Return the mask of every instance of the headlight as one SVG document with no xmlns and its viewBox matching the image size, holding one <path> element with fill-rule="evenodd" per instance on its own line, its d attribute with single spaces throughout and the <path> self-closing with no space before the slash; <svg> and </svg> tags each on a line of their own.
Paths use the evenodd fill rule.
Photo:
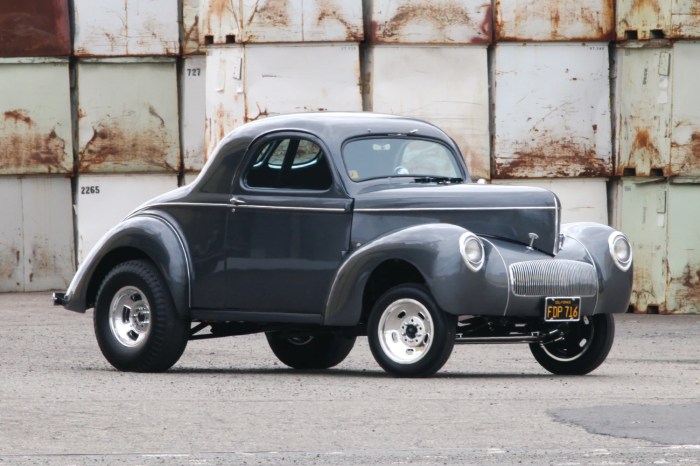
<svg viewBox="0 0 700 466">
<path fill-rule="evenodd" d="M 617 267 L 626 272 L 630 267 L 632 263 L 632 248 L 630 243 L 626 236 L 619 232 L 615 232 L 610 235 L 608 240 L 610 253 Z"/>
<path fill-rule="evenodd" d="M 477 236 L 472 233 L 464 233 L 460 238 L 460 253 L 467 266 L 474 272 L 478 271 L 482 268 L 484 261 L 484 250 L 482 242 Z"/>
</svg>

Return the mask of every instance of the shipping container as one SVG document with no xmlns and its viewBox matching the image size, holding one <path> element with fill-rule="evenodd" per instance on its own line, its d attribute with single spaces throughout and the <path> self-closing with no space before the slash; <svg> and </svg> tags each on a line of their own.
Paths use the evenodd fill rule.
<svg viewBox="0 0 700 466">
<path fill-rule="evenodd" d="M 614 0 L 563 0 L 553 1 L 531 0 L 495 0 L 495 37 L 497 41 L 596 41 L 601 42 L 613 40 L 615 34 Z"/>
<path fill-rule="evenodd" d="M 0 57 L 52 57 L 69 56 L 71 51 L 71 43 L 68 4 L 68 0 L 25 0 L 21 1 L 7 1 L 0 3 Z"/>
<path fill-rule="evenodd" d="M 490 179 L 489 126 L 489 93 L 487 51 L 485 46 L 376 45 L 368 48 L 365 57 L 365 94 L 366 109 L 382 113 L 398 114 L 427 120 L 442 128 L 456 141 L 469 168 L 471 177 Z"/>
<path fill-rule="evenodd" d="M 210 47 L 207 52 L 206 119 L 206 147 L 208 155 L 225 134 L 246 122 L 273 115 L 300 112 L 323 111 L 362 111 L 360 80 L 359 45 L 346 43 L 297 44 L 256 44 Z"/>
<path fill-rule="evenodd" d="M 132 56 L 177 55 L 180 50 L 180 34 L 178 18 L 178 2 L 170 0 L 72 0 L 75 26 L 74 39 L 74 51 L 76 56 Z"/>
<path fill-rule="evenodd" d="M 620 229 L 628 235 L 633 243 L 634 259 L 634 279 L 631 305 L 636 312 L 659 313 L 700 313 L 700 201 L 700 178 L 638 178 L 624 178 L 616 185 L 616 219 Z"/>
<path fill-rule="evenodd" d="M 206 47 L 199 43 L 199 8 L 200 0 L 182 0 L 182 19 L 181 42 L 182 51 L 183 55 L 202 54 L 206 54 Z"/>
<path fill-rule="evenodd" d="M 487 44 L 492 42 L 492 9 L 490 0 L 365 0 L 365 11 L 369 41 L 374 43 L 453 44 Z"/>
<path fill-rule="evenodd" d="M 361 42 L 364 36 L 362 0 L 306 0 L 302 2 L 292 2 L 281 0 L 241 0 L 237 2 L 222 0 L 200 0 L 200 44 L 266 43 L 275 42 Z"/>
<path fill-rule="evenodd" d="M 14 58 L 0 60 L 0 72 L 2 79 L 0 90 L 0 174 L 30 174 L 71 173 L 73 169 L 73 158 L 69 66 L 67 59 L 45 58 Z"/>
<path fill-rule="evenodd" d="M 647 42 L 628 42 L 618 45 L 616 52 L 617 77 L 616 82 L 616 127 L 618 131 L 615 170 L 616 175 L 635 176 L 661 176 L 670 175 L 672 94 L 673 80 L 671 73 L 673 52 L 670 43 L 663 41 L 653 41 L 652 47 L 646 46 Z"/>
<path fill-rule="evenodd" d="M 180 132 L 182 141 L 183 165 L 185 171 L 200 171 L 206 161 L 205 140 L 205 115 L 206 56 L 193 55 L 185 57 L 181 68 L 180 87 Z"/>
<path fill-rule="evenodd" d="M 77 64 L 78 82 L 78 138 L 79 150 L 78 171 L 95 173 L 114 172 L 178 172 L 180 168 L 180 156 L 177 73 L 175 60 L 167 58 L 140 59 L 134 58 L 108 58 L 104 59 L 83 59 Z"/>
<path fill-rule="evenodd" d="M 71 194 L 71 182 L 69 178 L 58 176 L 31 176 L 25 177 L 3 176 L 0 180 L 0 196 L 4 201 L 0 207 L 0 214 L 4 220 L 0 224 L 0 292 L 44 291 L 54 289 L 65 289 L 75 270 L 73 222 Z"/>
<path fill-rule="evenodd" d="M 599 43 L 542 43 L 532 44 L 499 43 L 495 48 L 493 90 L 495 131 L 494 140 L 494 178 L 540 178 L 578 176 L 587 177 L 609 177 L 612 173 L 611 113 L 608 45 Z"/>
<path fill-rule="evenodd" d="M 694 38 L 700 38 L 700 3 L 696 0 L 617 0 L 617 36 L 618 40 L 633 39 L 645 40 L 659 38 L 687 39 Z"/>
<path fill-rule="evenodd" d="M 131 212 L 145 202 L 156 196 L 174 189 L 178 186 L 177 176 L 173 174 L 80 174 L 77 178 L 76 206 L 77 224 L 78 262 L 82 262 L 93 247 L 103 235 L 122 220 Z"/>
<path fill-rule="evenodd" d="M 682 41 L 674 44 L 673 51 L 673 113 L 671 143 L 671 174 L 681 176 L 689 176 L 696 177 L 700 176 L 700 94 L 698 90 L 697 78 L 700 71 L 700 41 Z"/>
<path fill-rule="evenodd" d="M 199 176 L 200 172 L 188 172 L 184 174 L 184 176 L 181 185 L 184 186 L 191 184 L 195 179 Z"/>
<path fill-rule="evenodd" d="M 572 178 L 550 179 L 527 179 L 493 180 L 493 184 L 501 185 L 528 186 L 546 189 L 556 194 L 559 199 L 561 207 L 561 223 L 584 222 L 594 222 L 609 225 L 607 184 L 608 178 Z"/>
</svg>

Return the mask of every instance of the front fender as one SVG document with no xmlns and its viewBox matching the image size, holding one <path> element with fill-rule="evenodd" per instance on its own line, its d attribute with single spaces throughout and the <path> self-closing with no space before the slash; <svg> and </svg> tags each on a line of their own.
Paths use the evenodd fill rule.
<svg viewBox="0 0 700 466">
<path fill-rule="evenodd" d="M 64 308 L 79 312 L 84 312 L 94 305 L 94 294 L 111 266 L 115 265 L 114 260 L 128 260 L 128 256 L 122 258 L 113 256 L 121 251 L 137 251 L 151 260 L 162 274 L 170 291 L 176 310 L 181 317 L 187 317 L 189 310 L 189 295 L 190 285 L 187 249 L 172 223 L 163 217 L 146 213 L 128 218 L 106 233 L 90 252 L 78 269 L 66 292 Z"/>
<path fill-rule="evenodd" d="M 362 312 L 363 291 L 371 274 L 379 265 L 388 260 L 399 259 L 410 263 L 420 272 L 437 303 L 446 312 L 457 315 L 463 314 L 470 295 L 474 295 L 479 288 L 484 286 L 485 270 L 475 273 L 468 270 L 459 251 L 459 237 L 468 230 L 452 224 L 426 224 L 411 227 L 390 233 L 367 243 L 352 253 L 339 268 L 331 288 L 327 302 L 324 324 L 341 326 L 356 325 L 360 320 Z M 497 300 L 504 300 L 498 306 L 503 310 L 505 302 L 505 295 L 490 294 Z"/>
</svg>

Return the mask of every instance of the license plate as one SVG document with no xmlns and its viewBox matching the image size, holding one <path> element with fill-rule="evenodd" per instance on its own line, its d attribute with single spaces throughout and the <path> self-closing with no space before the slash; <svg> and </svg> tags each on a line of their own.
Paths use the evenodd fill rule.
<svg viewBox="0 0 700 466">
<path fill-rule="evenodd" d="M 565 298 L 561 297 L 547 297 L 545 300 L 545 321 L 552 322 L 562 322 L 579 321 L 581 314 L 580 297 L 569 297 Z"/>
</svg>

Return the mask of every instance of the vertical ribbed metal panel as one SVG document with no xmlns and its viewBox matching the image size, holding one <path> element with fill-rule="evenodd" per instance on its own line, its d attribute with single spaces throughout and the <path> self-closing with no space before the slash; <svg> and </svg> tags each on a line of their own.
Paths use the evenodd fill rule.
<svg viewBox="0 0 700 466">
<path fill-rule="evenodd" d="M 670 169 L 673 174 L 681 176 L 700 176 L 700 95 L 697 78 L 700 71 L 700 41 L 675 42 L 673 50 L 673 111 L 671 145 L 671 165 Z"/>
</svg>

